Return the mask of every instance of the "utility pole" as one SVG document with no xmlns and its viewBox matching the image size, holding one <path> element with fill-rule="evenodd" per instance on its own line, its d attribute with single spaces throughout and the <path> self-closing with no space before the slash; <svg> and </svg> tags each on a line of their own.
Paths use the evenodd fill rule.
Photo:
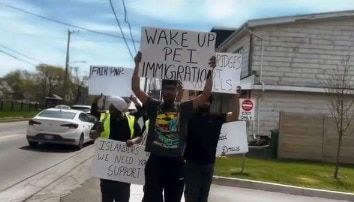
<svg viewBox="0 0 354 202">
<path fill-rule="evenodd" d="M 69 60 L 70 50 L 70 44 L 71 34 L 77 32 L 79 32 L 79 30 L 73 31 L 68 30 L 67 47 L 66 53 L 65 70 L 64 80 L 63 87 L 63 95 L 65 100 L 68 91 L 68 87 L 67 83 L 68 85 L 69 71 L 69 62 L 70 58 Z"/>
<path fill-rule="evenodd" d="M 71 33 L 74 32 L 69 30 L 68 31 L 67 46 L 66 56 L 65 69 L 65 81 L 67 80 L 68 74 L 69 58 L 70 42 Z"/>
</svg>

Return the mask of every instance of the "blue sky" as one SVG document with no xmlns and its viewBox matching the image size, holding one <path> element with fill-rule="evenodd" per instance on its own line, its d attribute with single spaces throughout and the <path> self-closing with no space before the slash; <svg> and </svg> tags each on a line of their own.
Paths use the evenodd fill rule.
<svg viewBox="0 0 354 202">
<path fill-rule="evenodd" d="M 95 30 L 121 36 L 108 0 L 0 0 L 0 73 L 0 77 L 16 69 L 35 71 L 34 65 L 45 63 L 64 67 L 65 63 L 66 46 L 68 29 L 75 31 L 79 29 L 72 27 L 58 24 L 9 8 L 7 4 L 46 17 Z M 252 19 L 335 11 L 354 10 L 354 1 L 350 0 L 125 0 L 128 20 L 131 25 L 134 40 L 140 40 L 140 31 L 142 26 L 148 26 L 199 31 L 209 31 L 213 27 L 218 26 L 236 28 L 248 20 Z M 70 52 L 70 66 L 79 67 L 80 75 L 87 75 L 90 65 L 107 65 L 129 67 L 133 67 L 133 61 L 126 47 L 122 38 L 116 38 L 81 30 L 72 34 Z M 126 37 L 130 39 L 128 26 L 124 21 L 124 12 L 122 0 L 112 0 Z M 27 61 L 33 65 L 17 60 L 2 53 L 4 51 Z M 3 47 L 10 48 L 31 58 L 24 57 Z M 135 52 L 132 41 L 128 40 L 128 44 L 135 56 Z M 135 43 L 136 47 L 139 48 L 139 43 Z"/>
</svg>

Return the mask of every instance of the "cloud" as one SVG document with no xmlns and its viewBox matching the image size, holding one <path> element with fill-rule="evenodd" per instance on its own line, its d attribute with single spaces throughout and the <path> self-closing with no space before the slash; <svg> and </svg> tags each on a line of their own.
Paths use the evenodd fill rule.
<svg viewBox="0 0 354 202">
<path fill-rule="evenodd" d="M 189 17 L 194 13 L 190 13 L 192 5 L 193 5 L 192 1 L 182 0 L 176 0 L 162 1 L 156 0 L 144 1 L 140 0 L 140 1 L 127 2 L 127 10 L 129 8 L 131 20 L 135 14 L 142 16 L 144 16 L 167 22 L 176 22 L 183 23 L 193 19 Z"/>
<path fill-rule="evenodd" d="M 19 70 L 23 70 L 34 71 L 35 69 L 35 67 L 26 63 L 22 62 L 10 57 L 0 53 L 0 77 L 1 77 L 12 71 Z"/>
<path fill-rule="evenodd" d="M 214 26 L 237 26 L 242 23 L 242 19 L 245 13 L 242 6 L 239 6 L 241 2 L 241 5 L 247 4 L 241 1 L 230 0 L 220 0 L 216 1 L 212 0 L 200 0 L 194 1 L 180 0 L 163 1 L 153 0 L 148 3 L 145 1 L 136 1 L 128 4 L 128 8 L 132 14 L 129 16 L 143 16 L 154 22 L 159 21 L 171 26 L 171 25 L 181 27 L 185 26 L 192 27 L 197 27 L 198 31 L 202 27 L 206 32 L 205 28 L 209 29 Z"/>
<path fill-rule="evenodd" d="M 18 0 L 4 0 L 3 3 L 22 9 L 35 13 L 36 13 L 40 15 L 44 15 L 48 12 L 40 6 L 35 5 L 36 1 Z M 14 12 L 21 13 L 21 12 L 5 6 L 3 5 L 0 6 L 3 7 L 9 10 L 10 11 Z M 26 15 L 28 14 L 23 14 Z"/>
<path fill-rule="evenodd" d="M 1 17 L 0 24 L 0 28 L 6 32 L 15 33 L 27 34 L 32 35 L 36 35 L 43 34 L 44 32 L 40 25 L 32 23 L 25 17 L 21 15 L 16 15 L 11 11 L 2 7 L 0 7 L 0 19 Z"/>
</svg>

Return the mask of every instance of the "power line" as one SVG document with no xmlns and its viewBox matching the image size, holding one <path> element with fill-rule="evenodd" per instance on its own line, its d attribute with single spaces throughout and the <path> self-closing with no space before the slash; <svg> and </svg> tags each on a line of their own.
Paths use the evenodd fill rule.
<svg viewBox="0 0 354 202">
<path fill-rule="evenodd" d="M 117 35 L 107 33 L 94 30 L 84 27 L 61 21 L 56 19 L 51 18 L 34 13 L 17 7 L 1 2 L 0 2 L 3 6 L 16 10 L 20 12 L 25 13 L 30 15 L 35 16 L 42 19 L 64 25 L 77 28 L 83 30 L 94 33 L 108 36 L 116 38 L 125 39 L 124 37 Z M 140 41 L 131 41 L 134 43 L 138 43 Z"/>
<path fill-rule="evenodd" d="M 131 26 L 128 20 L 127 15 L 128 15 L 127 13 L 126 4 L 125 6 L 125 1 L 123 0 L 122 1 L 124 9 L 125 23 L 129 25 L 128 26 L 130 34 L 131 40 L 134 41 L 132 33 Z M 133 45 L 135 52 L 137 52 L 137 50 L 134 42 Z"/>
<path fill-rule="evenodd" d="M 116 14 L 114 7 L 112 3 L 112 0 L 109 0 L 111 8 L 116 20 L 118 26 L 120 30 L 121 34 L 122 35 L 127 48 L 131 57 L 134 58 L 134 57 L 129 47 L 126 39 L 124 35 L 123 31 L 121 27 L 120 22 Z"/>
<path fill-rule="evenodd" d="M 2 44 L 0 44 L 1 47 L 14 53 L 26 58 L 34 61 L 39 61 L 37 62 L 44 63 L 39 60 L 32 57 L 26 55 L 22 53 L 8 47 Z"/>
<path fill-rule="evenodd" d="M 0 52 L 4 54 L 17 60 L 28 64 L 33 66 L 36 67 L 36 65 L 23 59 L 13 55 L 12 54 L 0 49 Z"/>
</svg>

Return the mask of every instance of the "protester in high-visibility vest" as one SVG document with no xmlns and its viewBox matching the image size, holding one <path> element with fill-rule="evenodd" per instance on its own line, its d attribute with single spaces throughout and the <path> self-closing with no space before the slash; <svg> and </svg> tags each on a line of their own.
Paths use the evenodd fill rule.
<svg viewBox="0 0 354 202">
<path fill-rule="evenodd" d="M 126 142 L 128 148 L 134 144 L 139 144 L 142 138 L 141 130 L 135 119 L 135 117 L 126 113 L 128 106 L 124 99 L 120 97 L 113 96 L 109 98 L 109 111 L 105 113 L 101 113 L 100 121 L 96 123 L 91 132 L 89 136 L 93 139 L 100 137 L 106 139 L 110 139 L 119 141 Z M 102 195 L 102 202 L 111 202 L 115 201 L 124 202 L 129 202 L 130 194 L 130 184 L 128 183 L 121 182 L 103 179 L 101 179 L 101 184 L 100 184 Z"/>
</svg>

